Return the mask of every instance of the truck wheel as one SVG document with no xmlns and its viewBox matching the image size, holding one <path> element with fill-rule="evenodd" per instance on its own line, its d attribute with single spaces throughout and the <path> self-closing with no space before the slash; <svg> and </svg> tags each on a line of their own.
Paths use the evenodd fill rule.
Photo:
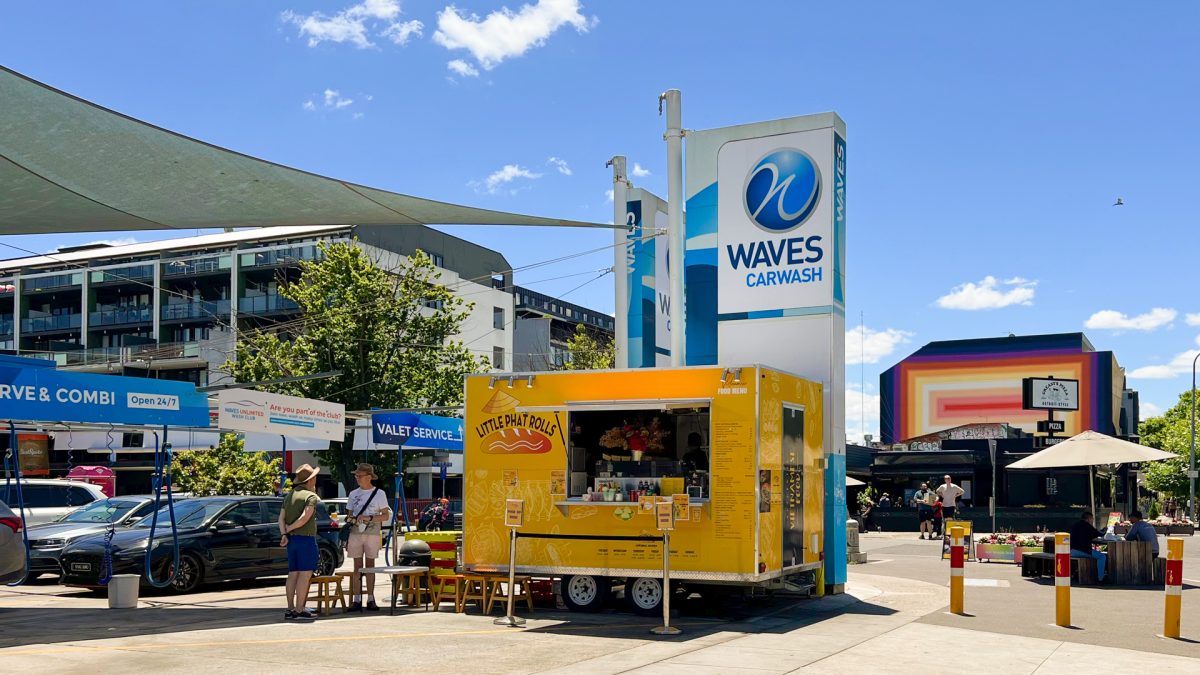
<svg viewBox="0 0 1200 675">
<path fill-rule="evenodd" d="M 594 612 L 600 610 L 607 601 L 610 590 L 610 583 L 607 578 L 588 575 L 575 575 L 564 577 L 561 582 L 561 596 L 564 603 L 571 611 L 584 612 Z"/>
<path fill-rule="evenodd" d="M 661 613 L 663 598 L 663 588 L 661 580 L 652 578 L 634 578 L 626 581 L 624 599 L 629 610 L 640 615 L 653 615 Z"/>
</svg>

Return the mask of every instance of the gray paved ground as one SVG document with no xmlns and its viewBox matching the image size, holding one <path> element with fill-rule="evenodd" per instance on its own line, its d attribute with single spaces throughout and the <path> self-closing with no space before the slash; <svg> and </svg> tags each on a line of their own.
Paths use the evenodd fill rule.
<svg viewBox="0 0 1200 675">
<path fill-rule="evenodd" d="M 797 671 L 825 673 L 930 672 L 950 653 L 962 655 L 964 668 L 985 673 L 1200 672 L 1200 643 L 1155 638 L 1161 628 L 1162 590 L 1074 589 L 1076 631 L 1051 627 L 1053 587 L 1021 579 L 1015 565 L 968 563 L 967 617 L 946 615 L 948 565 L 937 556 L 937 543 L 918 542 L 913 535 L 865 535 L 861 539 L 873 562 L 852 568 L 848 595 L 816 600 L 781 598 L 748 602 L 723 601 L 687 604 L 677 621 L 684 635 L 666 639 L 647 634 L 654 621 L 614 611 L 591 615 L 538 610 L 524 630 L 499 627 L 477 612 L 402 612 L 397 615 L 339 615 L 304 626 L 280 621 L 281 590 L 277 580 L 217 587 L 186 598 L 144 596 L 138 610 L 107 610 L 105 600 L 45 583 L 0 591 L 0 673 L 50 669 L 54 672 L 294 672 L 298 669 L 363 672 L 584 673 L 781 673 Z M 1200 639 L 1200 591 L 1189 589 L 1184 593 L 1184 636 Z M 1200 542 L 1189 542 L 1186 566 L 1200 576 Z"/>
</svg>

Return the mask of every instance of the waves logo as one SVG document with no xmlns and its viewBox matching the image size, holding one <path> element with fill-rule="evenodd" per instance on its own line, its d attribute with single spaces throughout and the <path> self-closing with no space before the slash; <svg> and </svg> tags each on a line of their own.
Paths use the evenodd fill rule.
<svg viewBox="0 0 1200 675">
<path fill-rule="evenodd" d="M 746 213 L 757 226 L 768 232 L 781 233 L 796 229 L 810 217 L 819 201 L 821 189 L 821 177 L 815 161 L 806 153 L 797 149 L 784 148 L 773 151 L 760 158 L 747 177 L 744 192 Z"/>
<path fill-rule="evenodd" d="M 544 454 L 552 449 L 551 436 L 559 432 L 557 418 L 546 417 L 531 413 L 516 411 L 518 399 L 498 389 L 482 408 L 482 412 L 495 415 L 476 426 L 475 431 L 483 453 L 504 455 L 523 454 Z"/>
</svg>

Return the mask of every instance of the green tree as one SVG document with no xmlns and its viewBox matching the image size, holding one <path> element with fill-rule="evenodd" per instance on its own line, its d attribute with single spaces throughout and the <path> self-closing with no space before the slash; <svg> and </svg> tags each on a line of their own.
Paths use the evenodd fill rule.
<svg viewBox="0 0 1200 675">
<path fill-rule="evenodd" d="M 244 453 L 244 441 L 235 434 L 223 434 L 217 446 L 209 451 L 181 451 L 174 456 L 171 468 L 174 491 L 187 492 L 197 496 L 230 495 L 270 495 L 276 492 L 281 470 L 280 458 L 268 459 L 266 453 L 256 452 Z"/>
<path fill-rule="evenodd" d="M 616 358 L 614 341 L 610 338 L 604 337 L 598 337 L 588 330 L 583 323 L 577 325 L 575 334 L 567 340 L 567 346 L 572 358 L 563 365 L 564 370 L 587 370 L 610 369 L 615 367 Z"/>
<path fill-rule="evenodd" d="M 1141 444 L 1177 454 L 1175 458 L 1146 464 L 1146 478 L 1143 485 L 1149 489 L 1176 497 L 1186 497 L 1189 491 L 1187 475 L 1190 446 L 1191 391 L 1182 394 L 1177 404 L 1160 415 L 1140 422 L 1139 432 Z"/>
<path fill-rule="evenodd" d="M 235 361 L 225 364 L 238 382 L 250 382 L 341 370 L 341 376 L 268 387 L 273 392 L 345 404 L 348 411 L 446 406 L 462 403 L 463 375 L 488 368 L 487 359 L 474 357 L 463 341 L 454 339 L 472 306 L 438 283 L 440 275 L 428 255 L 420 251 L 404 260 L 397 270 L 384 270 L 373 263 L 355 243 L 321 243 L 322 258 L 316 262 L 301 262 L 299 279 L 281 284 L 279 294 L 298 303 L 300 319 L 273 330 L 246 331 L 239 337 Z M 352 450 L 352 420 L 348 418 L 345 441 L 331 442 L 329 450 L 315 453 L 322 465 L 351 489 L 354 463 L 364 460 L 375 465 L 383 487 L 391 487 L 397 453 Z"/>
</svg>

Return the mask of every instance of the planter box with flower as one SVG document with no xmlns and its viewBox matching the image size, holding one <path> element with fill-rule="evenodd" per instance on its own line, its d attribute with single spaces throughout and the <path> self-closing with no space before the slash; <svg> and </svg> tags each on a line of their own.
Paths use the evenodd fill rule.
<svg viewBox="0 0 1200 675">
<path fill-rule="evenodd" d="M 1038 553 L 1042 551 L 1042 546 L 1040 541 L 1033 537 L 1002 533 L 987 535 L 975 544 L 976 559 L 980 561 L 990 561 L 1020 564 L 1024 555 L 1031 553 Z"/>
</svg>

